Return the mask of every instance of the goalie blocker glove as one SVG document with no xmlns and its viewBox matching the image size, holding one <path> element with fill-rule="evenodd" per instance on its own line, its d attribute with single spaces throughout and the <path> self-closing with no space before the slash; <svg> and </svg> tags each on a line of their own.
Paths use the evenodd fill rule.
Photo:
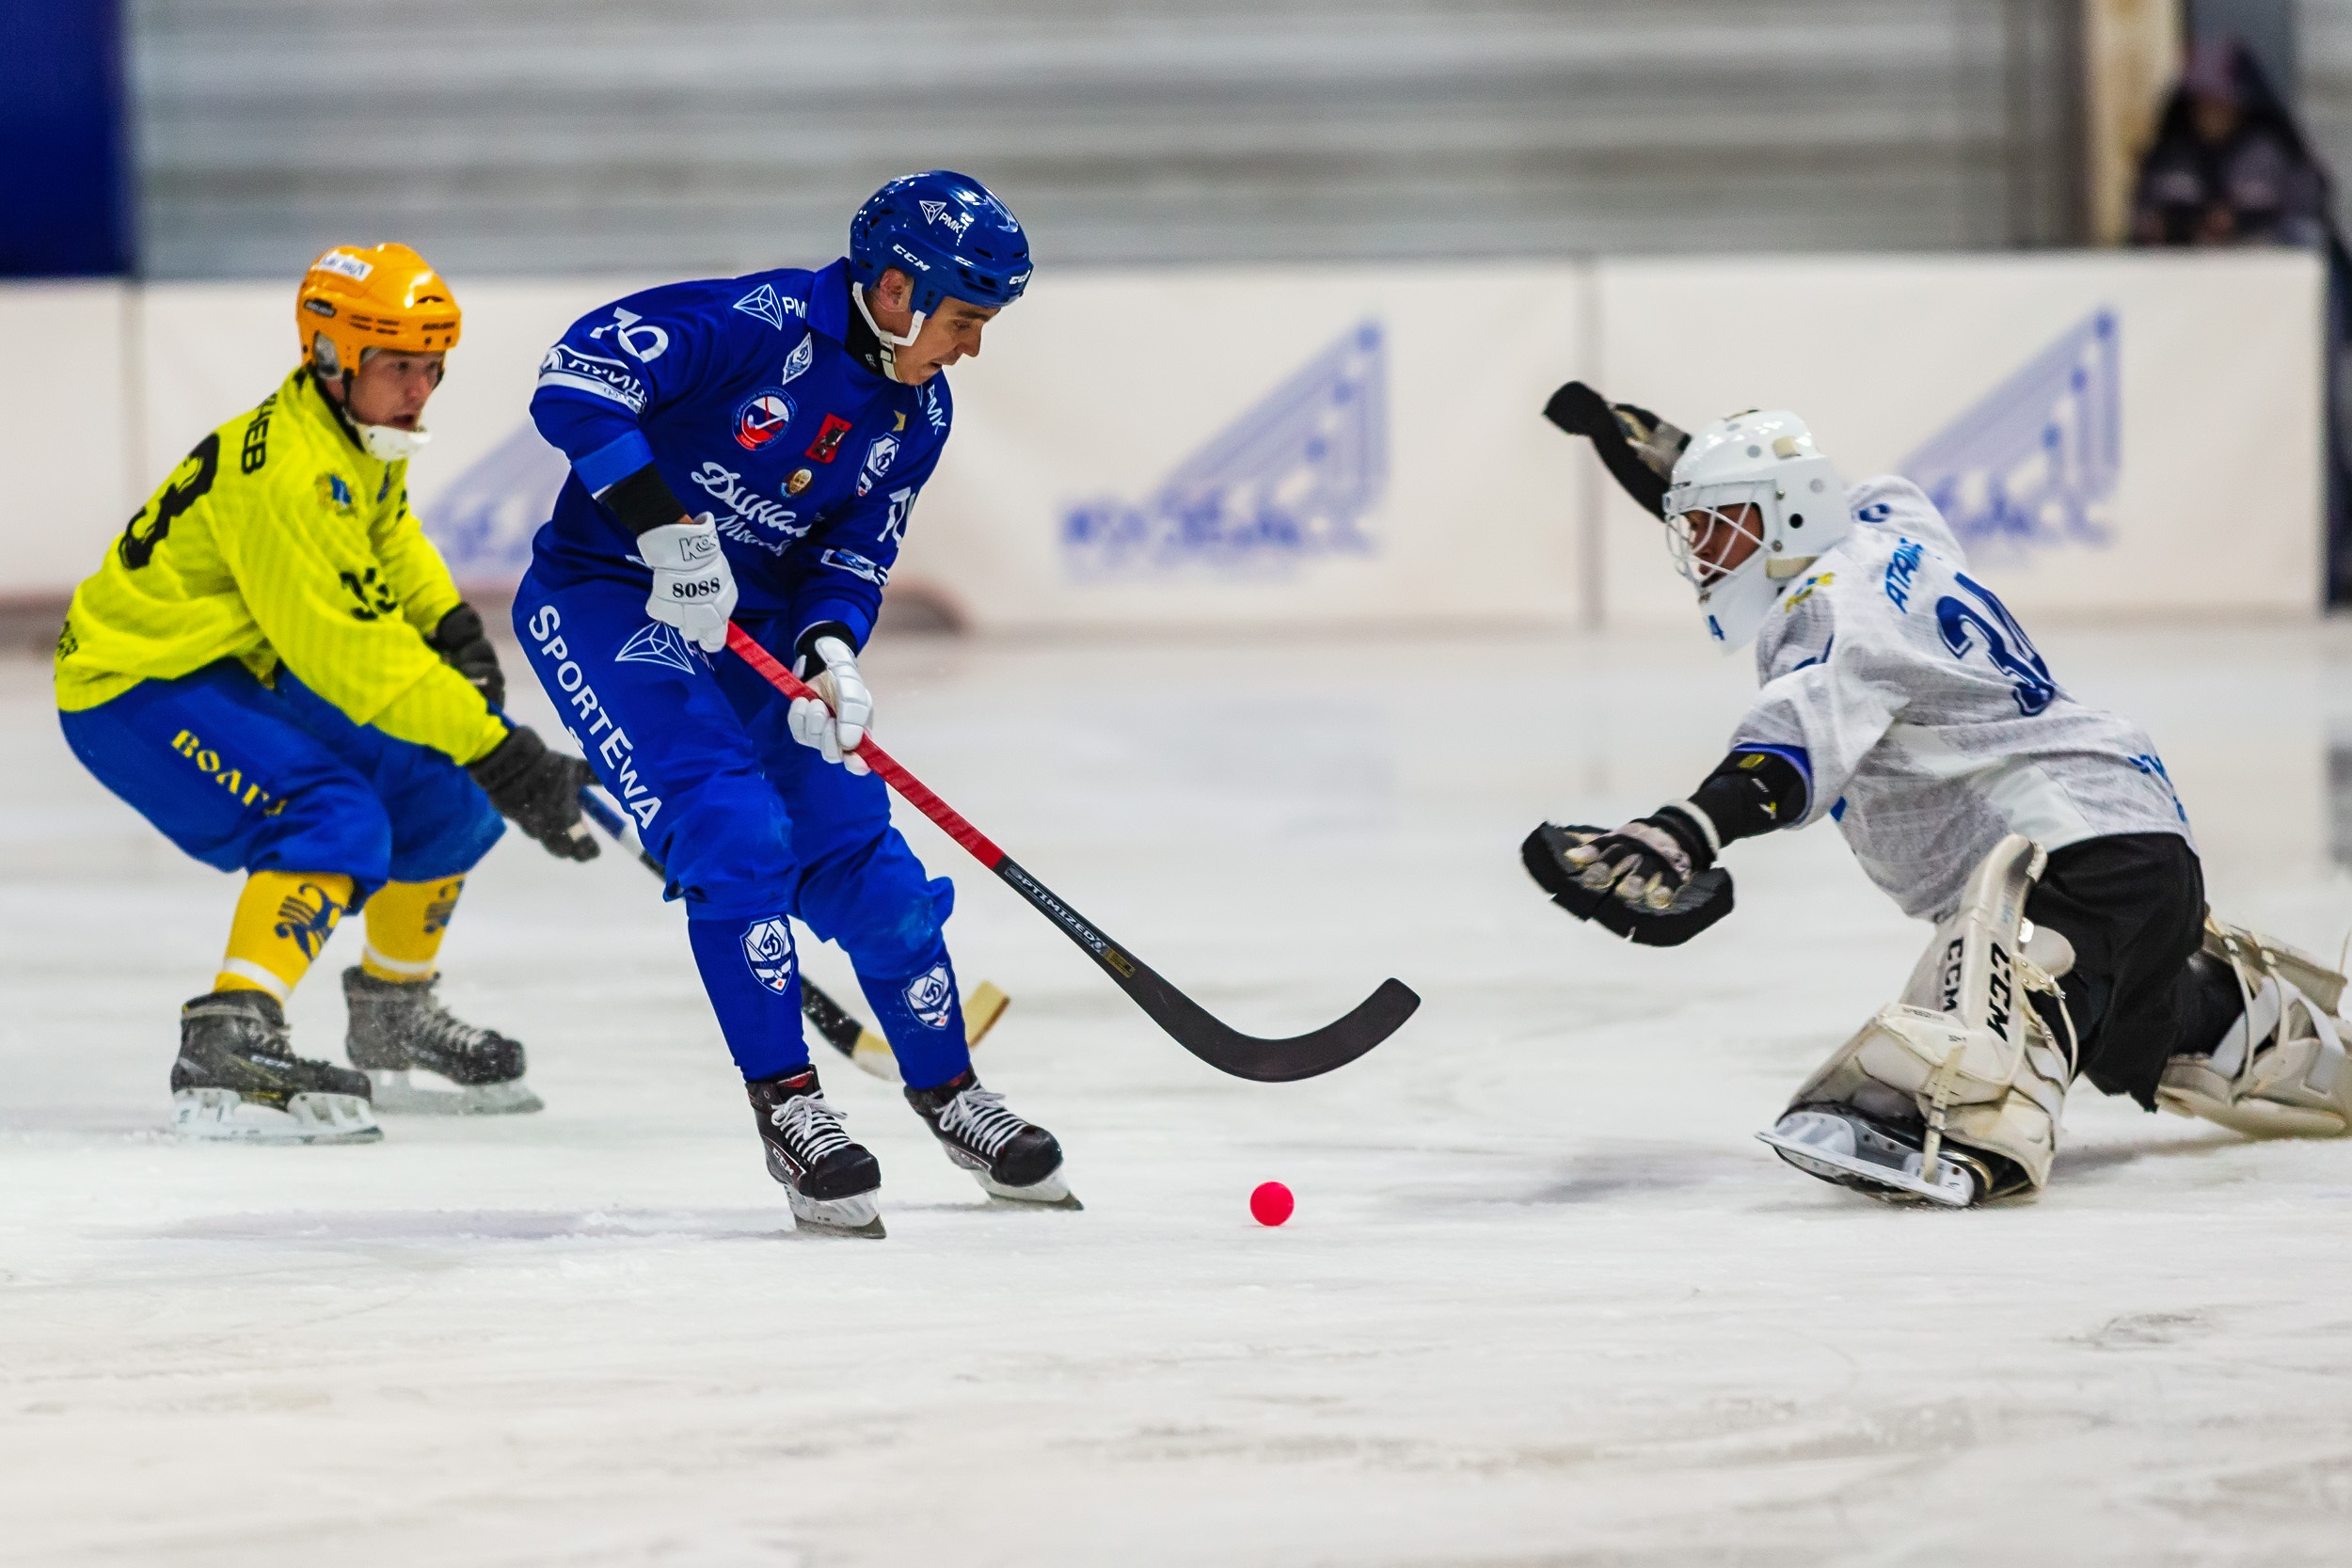
<svg viewBox="0 0 2352 1568">
<path fill-rule="evenodd" d="M 1809 788 L 1797 760 L 1778 748 L 1735 748 L 1692 796 L 1610 832 L 1584 825 L 1541 824 L 1522 844 L 1522 861 L 1533 879 L 1566 911 L 1640 944 L 1663 946 L 1682 944 L 1732 911 L 1733 889 L 1729 873 L 1714 864 L 1724 845 L 1803 819 Z"/>
<path fill-rule="evenodd" d="M 579 798 L 580 789 L 595 780 L 585 761 L 550 752 L 533 731 L 516 725 L 496 749 L 466 768 L 500 813 L 556 857 L 583 862 L 597 856 L 598 844 L 583 820 Z"/>
<path fill-rule="evenodd" d="M 1674 466 L 1690 440 L 1689 435 L 1646 410 L 1629 404 L 1611 404 L 1586 384 L 1571 381 L 1559 388 L 1545 406 L 1544 416 L 1565 433 L 1588 437 L 1609 471 L 1625 492 L 1653 516 L 1664 517 L 1664 501 Z"/>
</svg>

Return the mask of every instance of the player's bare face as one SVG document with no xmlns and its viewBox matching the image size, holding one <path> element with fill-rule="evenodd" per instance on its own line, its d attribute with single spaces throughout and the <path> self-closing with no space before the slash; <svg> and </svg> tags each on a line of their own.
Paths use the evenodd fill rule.
<svg viewBox="0 0 2352 1568">
<path fill-rule="evenodd" d="M 382 350 L 370 353 L 350 384 L 347 409 L 356 423 L 412 430 L 419 428 L 424 406 L 442 378 L 444 355 L 431 354 Z"/>
<path fill-rule="evenodd" d="M 1002 309 L 981 306 L 950 297 L 942 302 L 940 309 L 926 318 L 913 343 L 894 350 L 892 359 L 898 382 L 918 386 L 945 368 L 979 354 L 983 330 Z M 866 292 L 867 306 L 878 326 L 895 337 L 904 337 L 913 323 L 913 284 L 897 269 L 885 269 L 875 286 Z"/>
<path fill-rule="evenodd" d="M 914 344 L 897 351 L 896 362 L 901 383 L 918 385 L 945 368 L 967 357 L 977 357 L 980 352 L 982 330 L 998 313 L 998 308 L 982 307 L 951 298 L 944 302 L 941 309 L 927 319 Z"/>
<path fill-rule="evenodd" d="M 1751 502 L 1733 507 L 1684 513 L 1682 520 L 1690 540 L 1692 558 L 1704 568 L 1704 579 L 1709 583 L 1723 578 L 1748 561 L 1761 545 L 1761 518 L 1759 509 Z"/>
</svg>

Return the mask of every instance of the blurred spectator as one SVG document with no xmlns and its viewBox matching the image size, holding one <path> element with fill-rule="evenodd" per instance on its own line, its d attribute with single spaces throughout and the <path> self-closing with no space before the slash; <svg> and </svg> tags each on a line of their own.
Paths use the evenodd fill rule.
<svg viewBox="0 0 2352 1568">
<path fill-rule="evenodd" d="M 2324 257 L 2328 271 L 2326 360 L 2328 418 L 2325 434 L 2326 595 L 2331 607 L 2352 606 L 2352 259 L 2334 222 L 2330 178 L 2290 112 L 2249 53 L 2233 38 L 2205 38 L 2193 43 L 2186 68 L 2159 121 L 2155 141 L 2141 163 L 2134 211 L 2133 243 L 2153 245 L 2282 245 L 2308 247 Z"/>
<path fill-rule="evenodd" d="M 2142 161 L 2135 203 L 2133 239 L 2139 245 L 2279 244 L 2320 247 L 2328 240 L 2329 180 L 2296 123 L 2252 58 L 2234 39 L 2214 37 L 2194 43 L 2186 69 L 2159 122 L 2155 142 Z"/>
</svg>

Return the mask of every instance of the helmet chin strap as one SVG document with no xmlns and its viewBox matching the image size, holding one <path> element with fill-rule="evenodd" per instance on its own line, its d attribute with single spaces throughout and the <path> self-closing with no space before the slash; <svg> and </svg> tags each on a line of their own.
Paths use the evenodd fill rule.
<svg viewBox="0 0 2352 1568">
<path fill-rule="evenodd" d="M 882 327 L 876 320 L 866 301 L 866 289 L 852 285 L 850 292 L 852 299 L 869 329 L 873 331 L 882 347 L 881 356 L 885 374 L 894 382 L 901 380 L 897 372 L 894 350 L 911 346 L 919 335 L 926 319 L 926 312 L 913 311 L 910 331 L 903 337 L 895 336 Z"/>
</svg>

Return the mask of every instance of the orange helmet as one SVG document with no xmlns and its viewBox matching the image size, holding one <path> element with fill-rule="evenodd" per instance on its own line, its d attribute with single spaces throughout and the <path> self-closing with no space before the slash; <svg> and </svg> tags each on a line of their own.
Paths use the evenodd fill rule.
<svg viewBox="0 0 2352 1568">
<path fill-rule="evenodd" d="M 297 292 L 296 319 L 305 362 L 328 374 L 357 372 L 364 350 L 371 347 L 415 353 L 443 352 L 456 345 L 463 315 L 448 285 L 416 251 L 401 244 L 387 243 L 369 247 L 338 245 L 320 255 L 306 271 Z"/>
</svg>

